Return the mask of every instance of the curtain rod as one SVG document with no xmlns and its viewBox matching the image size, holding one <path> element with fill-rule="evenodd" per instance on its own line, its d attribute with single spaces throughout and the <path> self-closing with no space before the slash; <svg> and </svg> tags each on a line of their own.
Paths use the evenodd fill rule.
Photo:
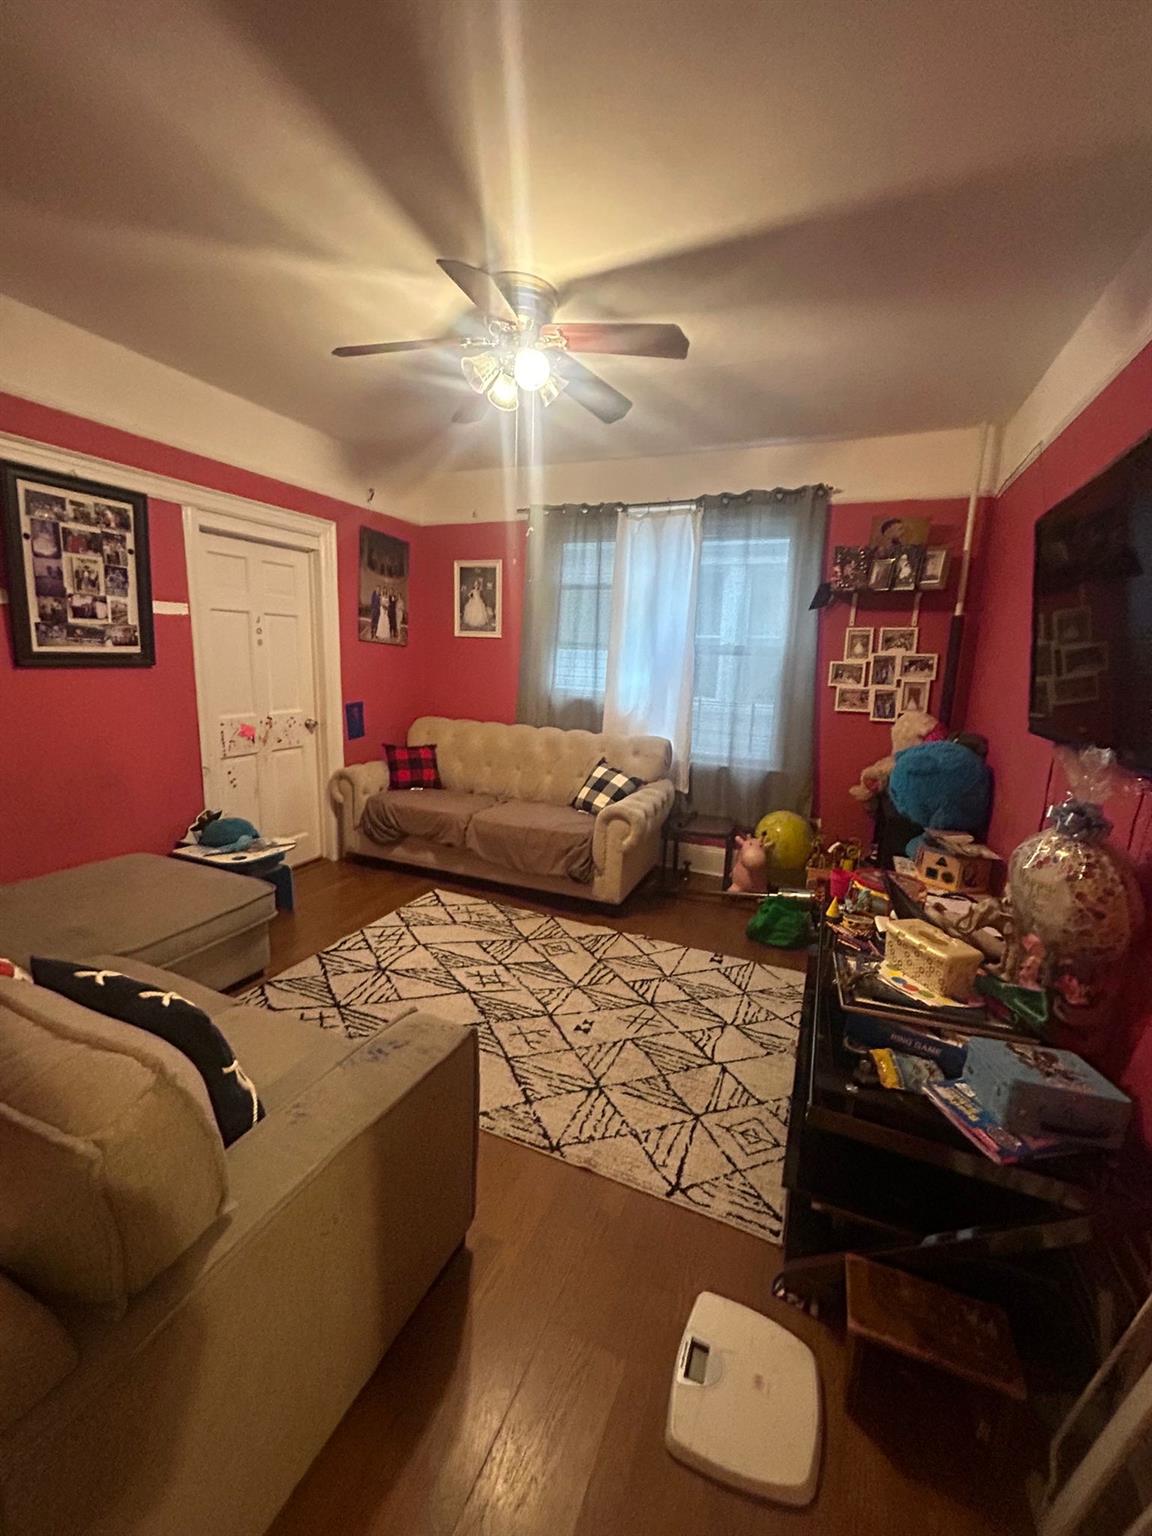
<svg viewBox="0 0 1152 1536">
<path fill-rule="evenodd" d="M 719 499 L 722 503 L 739 502 L 750 496 L 755 492 L 734 493 L 724 492 L 712 497 L 703 497 L 655 502 L 628 503 L 622 502 L 582 503 L 560 503 L 544 504 L 539 507 L 546 515 L 554 511 L 562 511 L 568 507 L 579 507 L 581 511 L 588 511 L 594 507 L 614 509 L 618 512 L 628 511 L 645 513 L 659 511 L 686 511 L 694 508 L 704 499 Z M 840 493 L 840 488 L 819 483 L 814 488 L 829 497 Z M 532 507 L 518 507 L 515 514 L 519 517 L 530 517 Z M 777 487 L 773 492 L 762 493 L 771 497 L 778 490 L 782 501 L 784 494 L 795 494 L 795 491 Z"/>
</svg>

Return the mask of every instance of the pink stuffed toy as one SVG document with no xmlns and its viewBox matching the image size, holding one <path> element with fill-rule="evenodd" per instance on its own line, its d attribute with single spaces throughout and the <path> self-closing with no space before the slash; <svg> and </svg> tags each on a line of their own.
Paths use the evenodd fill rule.
<svg viewBox="0 0 1152 1536">
<path fill-rule="evenodd" d="M 760 840 L 753 835 L 737 836 L 736 843 L 739 851 L 733 866 L 729 890 L 740 892 L 766 892 L 768 883 L 767 877 L 768 853 Z"/>
<path fill-rule="evenodd" d="M 849 789 L 849 793 L 858 801 L 869 801 L 883 793 L 887 786 L 892 770 L 896 753 L 926 741 L 944 740 L 947 733 L 933 715 L 921 711 L 906 711 L 893 724 L 891 730 L 892 753 L 862 770 L 859 783 Z"/>
</svg>

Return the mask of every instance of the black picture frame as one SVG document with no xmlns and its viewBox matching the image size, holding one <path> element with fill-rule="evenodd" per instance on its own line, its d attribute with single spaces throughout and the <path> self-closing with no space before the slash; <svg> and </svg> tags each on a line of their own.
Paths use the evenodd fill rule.
<svg viewBox="0 0 1152 1536">
<path fill-rule="evenodd" d="M 16 462 L 0 460 L 0 521 L 3 527 L 14 664 L 23 667 L 76 668 L 153 667 L 155 663 L 147 497 L 141 493 Z M 63 514 L 48 513 L 41 519 L 47 526 L 56 523 L 62 620 L 52 627 L 64 630 L 64 640 L 47 647 L 38 640 L 34 626 L 46 628 L 40 596 L 56 601 L 53 591 L 36 596 L 37 613 L 33 613 L 28 588 L 37 586 L 31 531 L 24 525 L 34 517 L 21 502 L 21 487 L 26 481 L 66 506 Z M 77 556 L 64 550 L 65 528 L 77 533 L 86 529 L 102 546 L 80 555 L 88 567 L 100 566 L 98 598 L 104 598 L 104 619 L 68 618 L 70 599 L 93 589 L 68 590 L 64 577 L 65 560 Z M 118 509 L 130 509 L 129 522 L 87 522 L 74 510 L 85 502 L 109 504 L 93 517 L 116 516 Z M 122 591 L 113 591 L 105 575 L 109 564 L 124 571 Z M 121 545 L 122 561 L 112 561 L 107 545 Z M 111 617 L 116 604 L 123 604 L 126 617 L 118 621 Z M 70 641 L 68 632 L 89 637 Z M 134 596 L 135 626 L 129 620 Z M 122 638 L 134 629 L 135 642 Z"/>
</svg>

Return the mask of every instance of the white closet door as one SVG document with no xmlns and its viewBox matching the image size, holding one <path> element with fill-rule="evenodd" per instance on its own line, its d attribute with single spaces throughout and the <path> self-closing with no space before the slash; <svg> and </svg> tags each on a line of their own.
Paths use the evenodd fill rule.
<svg viewBox="0 0 1152 1536">
<path fill-rule="evenodd" d="M 206 797 L 212 806 L 250 819 L 266 837 L 292 837 L 298 841 L 288 861 L 295 865 L 322 855 L 318 764 L 316 650 L 310 559 L 304 551 L 203 531 L 197 537 L 196 625 L 199 703 L 210 747 L 205 768 Z"/>
</svg>

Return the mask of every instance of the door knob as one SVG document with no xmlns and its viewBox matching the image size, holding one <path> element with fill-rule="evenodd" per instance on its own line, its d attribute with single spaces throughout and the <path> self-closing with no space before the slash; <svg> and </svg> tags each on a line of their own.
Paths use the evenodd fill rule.
<svg viewBox="0 0 1152 1536">
<path fill-rule="evenodd" d="M 318 720 L 311 718 L 306 718 L 303 723 L 306 729 L 310 732 L 314 732 L 318 725 Z"/>
</svg>

